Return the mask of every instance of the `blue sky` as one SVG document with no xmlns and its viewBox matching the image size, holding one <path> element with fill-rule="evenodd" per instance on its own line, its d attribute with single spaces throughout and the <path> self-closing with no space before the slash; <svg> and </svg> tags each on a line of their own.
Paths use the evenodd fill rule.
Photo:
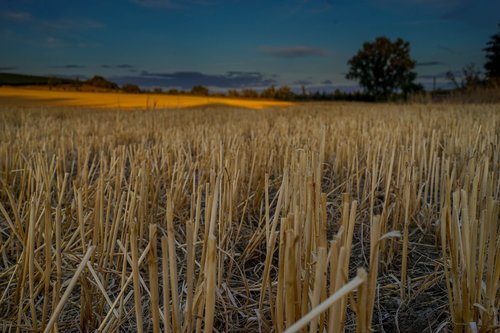
<svg viewBox="0 0 500 333">
<path fill-rule="evenodd" d="M 72 1 L 0 0 L 0 71 L 89 77 L 98 73 L 119 83 L 132 82 L 145 87 L 171 87 L 188 88 L 194 84 L 202 84 L 218 89 L 249 87 L 259 88 L 273 84 L 299 86 L 303 84 L 310 89 L 348 89 L 357 83 L 344 79 L 348 60 L 361 47 L 362 43 L 383 35 L 392 38 L 400 37 L 411 42 L 411 53 L 418 63 L 419 80 L 429 86 L 433 76 L 438 76 L 438 82 L 446 82 L 443 74 L 447 71 L 458 71 L 466 64 L 475 63 L 480 70 L 484 62 L 483 49 L 489 37 L 496 32 L 500 16 L 500 1 L 486 0 L 379 0 L 368 1 L 326 0 L 253 1 L 243 0 L 141 0 Z"/>
</svg>

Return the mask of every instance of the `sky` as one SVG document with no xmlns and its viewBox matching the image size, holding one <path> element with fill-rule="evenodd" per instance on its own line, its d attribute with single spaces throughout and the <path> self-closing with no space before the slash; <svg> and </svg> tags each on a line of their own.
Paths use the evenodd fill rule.
<svg viewBox="0 0 500 333">
<path fill-rule="evenodd" d="M 417 62 L 418 80 L 428 88 L 432 86 L 433 76 L 437 78 L 438 85 L 446 84 L 445 72 L 450 71 L 458 73 L 466 64 L 474 63 L 481 71 L 485 60 L 483 49 L 490 36 L 497 32 L 500 19 L 500 1 L 492 0 L 284 0 L 92 0 L 85 1 L 69 0 L 0 0 L 0 72 L 52 75 L 87 78 L 99 74 L 118 83 L 135 83 L 144 88 L 176 88 L 187 89 L 196 84 L 206 85 L 215 90 L 250 88 L 258 89 L 272 85 L 288 85 L 297 89 L 302 85 L 311 90 L 355 89 L 357 82 L 344 79 L 348 68 L 347 61 L 362 47 L 362 43 L 383 35 L 392 39 L 400 37 L 410 42 L 412 56 Z"/>
</svg>

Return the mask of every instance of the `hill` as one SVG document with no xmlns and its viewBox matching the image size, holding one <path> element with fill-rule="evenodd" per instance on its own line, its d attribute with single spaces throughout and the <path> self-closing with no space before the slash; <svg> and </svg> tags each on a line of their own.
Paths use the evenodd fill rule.
<svg viewBox="0 0 500 333">
<path fill-rule="evenodd" d="M 6 73 L 0 73 L 0 85 L 20 86 L 27 85 L 47 85 L 49 81 L 49 77 L 29 75 L 20 74 Z"/>
</svg>

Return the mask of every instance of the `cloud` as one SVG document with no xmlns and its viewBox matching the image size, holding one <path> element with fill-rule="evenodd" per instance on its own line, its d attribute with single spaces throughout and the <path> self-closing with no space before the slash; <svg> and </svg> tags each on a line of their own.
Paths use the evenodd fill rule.
<svg viewBox="0 0 500 333">
<path fill-rule="evenodd" d="M 38 30 L 49 30 L 53 31 L 66 30 L 81 30 L 98 29 L 104 27 L 104 24 L 98 21 L 92 19 L 76 18 L 65 18 L 43 19 L 35 17 L 31 13 L 22 11 L 7 11 L 0 13 L 0 16 L 9 21 L 20 24 L 25 24 L 29 23 L 32 27 Z"/>
<path fill-rule="evenodd" d="M 272 76 L 264 74 L 260 72 L 251 72 L 231 71 L 224 74 L 206 74 L 199 72 L 183 71 L 185 72 L 159 73 L 152 73 L 144 71 L 138 76 L 117 76 L 110 78 L 119 84 L 128 83 L 138 84 L 142 87 L 175 87 L 183 89 L 189 89 L 195 85 L 204 85 L 209 87 L 224 88 L 266 87 L 272 85 L 276 85 L 277 81 Z"/>
<path fill-rule="evenodd" d="M 135 66 L 130 64 L 126 64 L 110 65 L 104 64 L 100 66 L 103 68 L 108 69 L 114 68 L 119 69 L 135 69 Z"/>
<path fill-rule="evenodd" d="M 17 67 L 14 67 L 8 66 L 6 67 L 0 67 L 0 71 L 9 71 L 17 69 Z"/>
<path fill-rule="evenodd" d="M 311 85 L 313 82 L 309 80 L 297 80 L 291 83 L 294 85 L 299 85 L 304 86 Z"/>
<path fill-rule="evenodd" d="M 331 85 L 334 83 L 330 80 L 325 80 L 321 82 L 321 84 L 326 85 Z"/>
<path fill-rule="evenodd" d="M 70 69 L 80 69 L 85 68 L 87 67 L 83 65 L 71 64 L 67 64 L 69 65 L 55 66 L 51 66 L 51 68 Z"/>
<path fill-rule="evenodd" d="M 438 61 L 429 61 L 427 62 L 417 62 L 416 66 L 419 67 L 425 67 L 434 66 L 443 65 L 443 63 Z"/>
<path fill-rule="evenodd" d="M 298 46 L 276 47 L 264 46 L 259 49 L 261 53 L 277 57 L 286 58 L 299 58 L 315 56 L 324 56 L 328 55 L 327 50 L 320 48 L 304 46 Z"/>
<path fill-rule="evenodd" d="M 2 12 L 0 16 L 1 16 L 8 20 L 18 22 L 24 22 L 32 20 L 33 18 L 30 13 L 21 11 L 5 11 L 7 12 Z"/>
</svg>

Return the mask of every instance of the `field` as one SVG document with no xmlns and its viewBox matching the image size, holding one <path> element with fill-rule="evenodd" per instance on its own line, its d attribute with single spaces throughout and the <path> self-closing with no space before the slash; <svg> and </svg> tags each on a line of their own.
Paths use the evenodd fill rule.
<svg viewBox="0 0 500 333">
<path fill-rule="evenodd" d="M 146 109 L 179 108 L 196 107 L 200 106 L 218 104 L 237 107 L 260 109 L 265 107 L 282 106 L 290 105 L 290 103 L 273 101 L 240 99 L 179 95 L 151 94 L 128 94 L 116 92 L 86 92 L 55 90 L 49 90 L 46 88 L 22 88 L 0 87 L 0 105 L 8 106 L 12 106 L 38 107 L 42 106 L 49 107 L 80 107 L 95 108 L 118 109 Z"/>
<path fill-rule="evenodd" d="M 299 332 L 370 332 L 491 332 L 499 329 L 500 229 L 500 114 L 498 105 L 296 104 L 285 108 L 252 110 L 233 106 L 265 107 L 258 101 L 243 105 L 163 110 L 158 108 L 199 105 L 201 98 L 187 97 L 175 106 L 167 95 L 153 107 L 146 107 L 145 95 L 121 95 L 93 100 L 86 108 L 13 106 L 15 101 L 0 108 L 0 331 L 5 332 L 143 332 Z M 60 106 L 79 105 L 80 101 L 51 92 L 51 102 Z M 143 108 L 143 110 L 117 111 L 117 107 Z M 107 109 L 92 108 L 107 105 Z"/>
</svg>

